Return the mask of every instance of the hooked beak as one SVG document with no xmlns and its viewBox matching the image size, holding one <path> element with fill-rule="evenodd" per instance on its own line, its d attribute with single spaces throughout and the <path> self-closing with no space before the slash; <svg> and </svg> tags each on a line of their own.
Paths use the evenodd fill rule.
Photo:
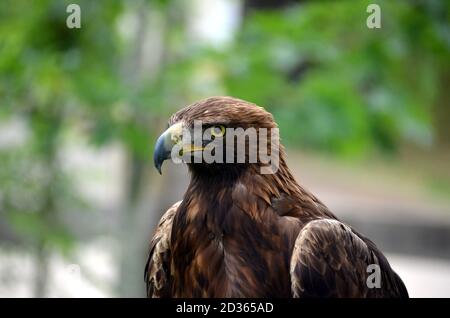
<svg viewBox="0 0 450 318">
<path fill-rule="evenodd" d="M 170 158 L 172 149 L 174 145 L 175 145 L 182 140 L 182 123 L 178 123 L 173 125 L 161 134 L 157 140 L 155 145 L 153 158 L 155 167 L 161 175 L 161 168 L 164 161 Z"/>
<path fill-rule="evenodd" d="M 161 134 L 157 140 L 155 145 L 153 158 L 155 167 L 161 175 L 162 173 L 161 168 L 164 161 L 171 158 L 172 152 L 174 146 L 178 145 L 180 151 L 176 155 L 182 156 L 186 154 L 198 151 L 202 151 L 204 148 L 189 144 L 183 145 L 183 127 L 181 122 L 173 125 L 169 127 L 166 131 Z"/>
</svg>

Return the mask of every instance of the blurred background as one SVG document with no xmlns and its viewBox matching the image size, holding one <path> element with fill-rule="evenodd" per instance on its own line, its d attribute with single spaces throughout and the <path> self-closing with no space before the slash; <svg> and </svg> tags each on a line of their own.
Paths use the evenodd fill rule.
<svg viewBox="0 0 450 318">
<path fill-rule="evenodd" d="M 155 139 L 163 129 L 170 114 L 195 100 L 214 95 L 230 95 L 251 101 L 267 108 L 279 123 L 282 140 L 287 148 L 289 164 L 301 184 L 313 192 L 340 217 L 371 238 L 386 254 L 393 267 L 403 279 L 411 295 L 417 297 L 450 297 L 450 27 L 450 4 L 444 0 L 386 1 L 202 0 L 69 1 L 59 0 L 1 0 L 0 5 L 0 297 L 142 297 L 145 293 L 143 274 L 149 240 L 161 215 L 172 203 L 180 200 L 188 182 L 187 168 L 166 163 L 161 177 L 152 166 L 152 152 Z M 369 29 L 366 24 L 368 5 L 373 2 L 381 7 L 381 29 Z M 68 29 L 66 6 L 75 2 L 81 7 L 81 28 Z"/>
</svg>

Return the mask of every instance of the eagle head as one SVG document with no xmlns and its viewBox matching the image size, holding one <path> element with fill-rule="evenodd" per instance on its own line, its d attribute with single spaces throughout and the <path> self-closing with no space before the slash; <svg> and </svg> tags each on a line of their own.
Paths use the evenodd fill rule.
<svg viewBox="0 0 450 318">
<path fill-rule="evenodd" d="M 174 114 L 169 118 L 167 130 L 157 139 L 154 150 L 154 163 L 156 168 L 160 173 L 163 162 L 168 159 L 187 163 L 191 172 L 208 176 L 225 175 L 231 176 L 238 175 L 250 167 L 259 167 L 262 173 L 276 172 L 279 160 L 280 150 L 278 130 L 277 126 L 273 119 L 272 115 L 263 108 L 247 101 L 231 97 L 210 97 L 187 106 Z"/>
</svg>

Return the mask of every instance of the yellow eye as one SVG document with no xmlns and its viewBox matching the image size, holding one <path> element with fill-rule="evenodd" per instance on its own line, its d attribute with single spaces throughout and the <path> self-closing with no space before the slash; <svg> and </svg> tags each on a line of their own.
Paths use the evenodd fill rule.
<svg viewBox="0 0 450 318">
<path fill-rule="evenodd" d="M 215 137 L 221 137 L 225 135 L 226 130 L 224 126 L 222 125 L 219 125 L 211 127 L 211 135 Z"/>
</svg>

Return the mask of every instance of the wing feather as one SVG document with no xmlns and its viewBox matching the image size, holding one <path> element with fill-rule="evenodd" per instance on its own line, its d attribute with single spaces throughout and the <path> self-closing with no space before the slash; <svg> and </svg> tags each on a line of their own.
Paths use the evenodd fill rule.
<svg viewBox="0 0 450 318">
<path fill-rule="evenodd" d="M 348 226 L 336 220 L 330 219 L 320 219 L 309 222 L 300 232 L 295 243 L 290 266 L 292 296 L 297 297 L 408 297 L 405 286 L 397 274 L 393 271 L 385 258 L 372 242 L 359 235 Z M 381 281 L 380 288 L 370 288 L 367 284 L 367 279 L 372 272 L 366 272 L 369 264 L 376 264 L 380 267 Z"/>
<path fill-rule="evenodd" d="M 150 244 L 149 254 L 145 268 L 144 277 L 146 283 L 147 295 L 150 298 L 170 297 L 170 258 L 171 256 L 170 243 L 173 219 L 181 202 L 180 200 L 168 209 L 161 218 Z"/>
</svg>

